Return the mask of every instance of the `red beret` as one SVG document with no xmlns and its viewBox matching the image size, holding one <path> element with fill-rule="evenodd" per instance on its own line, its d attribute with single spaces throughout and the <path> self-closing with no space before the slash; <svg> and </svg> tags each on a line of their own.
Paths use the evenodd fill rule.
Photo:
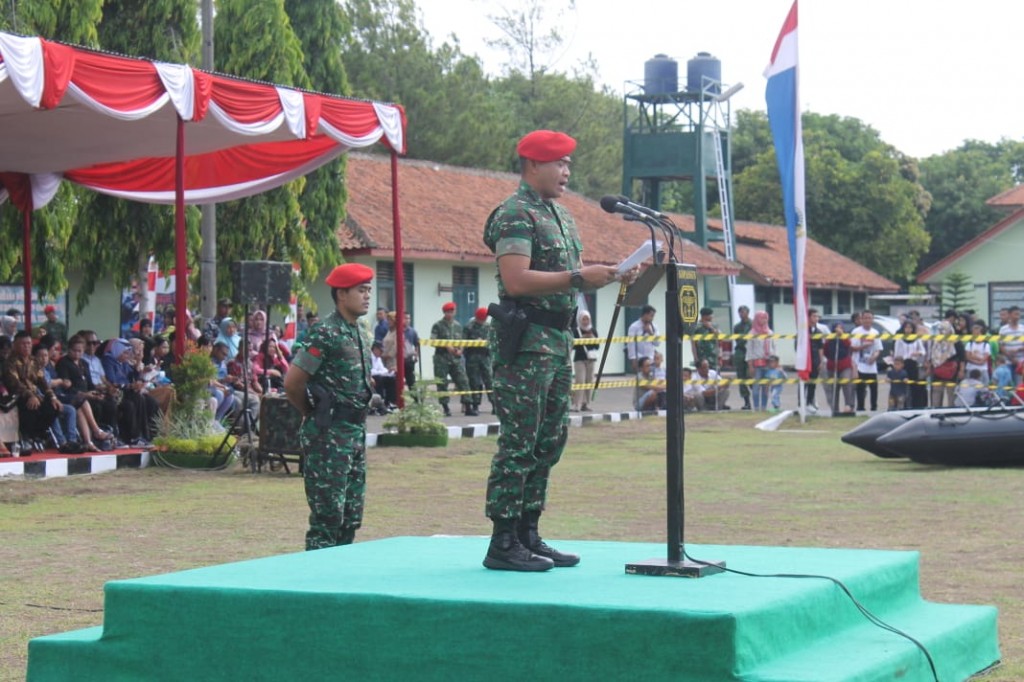
<svg viewBox="0 0 1024 682">
<path fill-rule="evenodd" d="M 357 263 L 346 263 L 346 264 L 335 267 L 327 277 L 324 282 L 332 288 L 349 288 L 373 281 L 374 271 L 370 268 L 364 265 Z"/>
<path fill-rule="evenodd" d="M 479 307 L 475 312 L 475 317 L 478 321 L 483 322 L 487 318 L 488 314 L 488 309 L 483 307 Z"/>
<path fill-rule="evenodd" d="M 547 130 L 536 130 L 524 136 L 517 144 L 517 154 L 521 157 L 543 163 L 555 161 L 571 154 L 576 146 L 576 140 L 565 133 Z"/>
<path fill-rule="evenodd" d="M 43 310 L 44 314 L 47 314 L 52 312 L 56 312 L 56 310 L 55 306 L 51 305 L 46 305 Z"/>
<path fill-rule="evenodd" d="M 456 311 L 456 304 L 452 302 L 448 302 L 442 305 L 442 312 Z"/>
</svg>

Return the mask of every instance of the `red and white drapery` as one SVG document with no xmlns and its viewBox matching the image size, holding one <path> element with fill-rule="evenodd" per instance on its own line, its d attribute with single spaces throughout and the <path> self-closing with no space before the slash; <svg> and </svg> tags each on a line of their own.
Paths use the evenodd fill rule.
<svg viewBox="0 0 1024 682">
<path fill-rule="evenodd" d="M 179 328 L 183 328 L 186 296 L 183 205 L 221 202 L 250 196 L 279 186 L 308 173 L 350 150 L 384 142 L 394 158 L 405 151 L 405 115 L 400 105 L 342 98 L 200 71 L 189 66 L 114 55 L 45 40 L 0 32 L 0 169 L 0 202 L 8 198 L 27 215 L 50 201 L 64 179 L 105 194 L 145 202 L 177 205 L 177 307 Z M 26 243 L 26 309 L 32 299 Z"/>
</svg>

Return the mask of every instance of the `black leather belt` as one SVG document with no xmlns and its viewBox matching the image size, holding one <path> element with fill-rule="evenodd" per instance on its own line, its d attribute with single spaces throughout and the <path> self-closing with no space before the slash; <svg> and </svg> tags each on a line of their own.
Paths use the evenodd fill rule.
<svg viewBox="0 0 1024 682">
<path fill-rule="evenodd" d="M 555 312 L 532 307 L 524 307 L 523 310 L 527 320 L 531 323 L 540 325 L 560 330 L 568 330 L 575 315 L 575 309 L 567 311 Z"/>
</svg>

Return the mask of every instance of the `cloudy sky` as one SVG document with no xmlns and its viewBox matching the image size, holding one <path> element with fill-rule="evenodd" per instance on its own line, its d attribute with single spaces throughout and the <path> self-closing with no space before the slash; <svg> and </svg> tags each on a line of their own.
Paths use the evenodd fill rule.
<svg viewBox="0 0 1024 682">
<path fill-rule="evenodd" d="M 1024 3 L 1017 0 L 977 0 L 955 3 L 950 0 L 801 0 L 799 22 L 802 105 L 804 110 L 858 118 L 879 131 L 883 139 L 909 155 L 923 157 L 953 149 L 969 138 L 995 142 L 1003 137 L 1024 140 L 1024 66 L 1020 66 L 1020 27 L 1024 25 Z M 764 109 L 764 69 L 792 0 L 646 0 L 634 3 L 613 3 L 606 0 L 577 0 L 575 11 L 563 14 L 558 26 L 566 43 L 551 67 L 568 72 L 590 53 L 598 64 L 599 80 L 620 94 L 634 90 L 643 79 L 645 62 L 659 52 L 679 61 L 680 87 L 685 87 L 686 62 L 701 50 L 721 59 L 722 81 L 727 85 L 743 82 L 745 88 L 732 99 L 733 108 Z M 426 28 L 438 44 L 450 34 L 456 34 L 465 53 L 480 55 L 488 72 L 499 74 L 507 58 L 487 46 L 485 40 L 500 34 L 487 15 L 500 14 L 502 5 L 514 6 L 516 0 L 417 0 Z M 550 1 L 545 7 L 565 6 L 565 2 Z M 552 8 L 544 18 L 556 19 Z"/>
</svg>

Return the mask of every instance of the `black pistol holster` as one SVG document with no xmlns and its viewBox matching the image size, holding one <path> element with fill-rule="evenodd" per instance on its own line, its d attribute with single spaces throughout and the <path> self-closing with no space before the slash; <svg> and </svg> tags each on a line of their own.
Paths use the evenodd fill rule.
<svg viewBox="0 0 1024 682">
<path fill-rule="evenodd" d="M 498 342 L 498 355 L 504 363 L 512 363 L 519 349 L 522 337 L 529 324 L 525 311 L 515 300 L 506 298 L 499 303 L 491 303 L 488 307 L 488 314 L 499 323 L 500 333 L 496 335 Z"/>
<path fill-rule="evenodd" d="M 318 429 L 324 430 L 330 427 L 332 419 L 332 414 L 334 403 L 334 394 L 325 387 L 319 384 L 314 384 L 308 388 L 308 397 L 313 408 L 313 418 Z"/>
</svg>

